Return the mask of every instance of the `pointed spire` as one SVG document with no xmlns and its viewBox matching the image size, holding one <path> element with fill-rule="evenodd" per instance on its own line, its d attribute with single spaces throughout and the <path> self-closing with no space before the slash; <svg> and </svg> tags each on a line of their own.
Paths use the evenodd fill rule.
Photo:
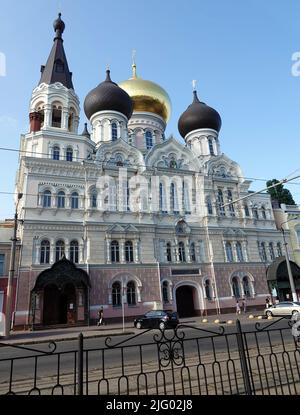
<svg viewBox="0 0 300 415">
<path fill-rule="evenodd" d="M 135 56 L 136 58 L 136 50 L 133 50 L 132 53 L 132 78 L 135 79 L 137 78 L 136 67 Z"/>
<path fill-rule="evenodd" d="M 84 136 L 88 137 L 89 138 L 90 138 L 90 134 L 87 128 L 87 123 L 84 124 L 84 129 L 81 135 Z"/>
<path fill-rule="evenodd" d="M 42 74 L 40 79 L 39 84 L 44 83 L 48 84 L 52 84 L 56 82 L 59 82 L 69 89 L 74 89 L 72 81 L 72 74 L 69 70 L 68 64 L 63 45 L 62 33 L 63 33 L 65 28 L 65 24 L 61 18 L 61 13 L 59 13 L 58 18 L 54 21 L 53 25 L 55 33 L 54 43 L 47 61 L 46 65 L 41 67 Z"/>
<path fill-rule="evenodd" d="M 192 81 L 193 91 L 193 103 L 198 102 L 200 102 L 197 95 L 196 85 L 197 81 L 195 80 Z"/>
</svg>

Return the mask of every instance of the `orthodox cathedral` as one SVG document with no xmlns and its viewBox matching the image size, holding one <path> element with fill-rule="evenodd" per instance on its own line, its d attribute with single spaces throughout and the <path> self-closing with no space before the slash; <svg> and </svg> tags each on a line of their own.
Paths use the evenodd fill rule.
<svg viewBox="0 0 300 415">
<path fill-rule="evenodd" d="M 250 181 L 245 179 L 240 166 L 221 152 L 220 132 L 222 121 L 217 111 L 199 100 L 195 87 L 189 105 L 178 118 L 178 130 L 185 142 L 183 146 L 175 137 L 165 137 L 165 129 L 171 113 L 171 101 L 166 91 L 158 84 L 140 77 L 134 61 L 131 79 L 116 83 L 108 68 L 104 80 L 85 96 L 84 111 L 88 121 L 82 133 L 78 132 L 80 112 L 79 98 L 76 94 L 64 49 L 63 36 L 65 26 L 60 14 L 54 23 L 55 38 L 46 65 L 41 67 L 40 79 L 31 96 L 29 115 L 29 132 L 21 136 L 19 165 L 16 182 L 16 191 L 24 194 L 18 205 L 18 213 L 21 220 L 18 231 L 22 246 L 20 257 L 14 325 L 32 325 L 39 326 L 86 324 L 95 319 L 101 305 L 106 319 L 121 319 L 123 311 L 128 321 L 153 309 L 173 309 L 183 317 L 233 311 L 237 300 L 246 297 L 248 309 L 262 307 L 269 292 L 266 277 L 266 266 L 282 253 L 280 234 L 276 229 L 269 194 L 257 194 L 243 200 L 235 201 L 249 194 Z"/>
</svg>

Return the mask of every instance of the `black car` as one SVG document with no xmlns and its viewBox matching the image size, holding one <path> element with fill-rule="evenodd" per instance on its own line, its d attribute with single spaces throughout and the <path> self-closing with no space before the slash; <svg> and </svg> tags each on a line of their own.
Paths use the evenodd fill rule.
<svg viewBox="0 0 300 415">
<path fill-rule="evenodd" d="M 134 320 L 134 326 L 138 329 L 147 328 L 158 328 L 162 330 L 169 328 L 175 328 L 179 324 L 178 313 L 168 310 L 153 310 L 148 312 L 143 316 Z"/>
</svg>

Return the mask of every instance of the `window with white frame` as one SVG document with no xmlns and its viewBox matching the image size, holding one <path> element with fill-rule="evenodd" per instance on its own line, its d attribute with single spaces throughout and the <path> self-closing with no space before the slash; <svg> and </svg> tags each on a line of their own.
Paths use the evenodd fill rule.
<svg viewBox="0 0 300 415">
<path fill-rule="evenodd" d="M 219 215 L 221 216 L 225 216 L 225 212 L 224 203 L 223 193 L 221 189 L 218 189 L 217 197 L 218 205 Z"/>
<path fill-rule="evenodd" d="M 73 160 L 73 149 L 70 147 L 68 147 L 66 151 L 66 160 L 72 162 Z"/>
<path fill-rule="evenodd" d="M 239 279 L 237 277 L 233 277 L 232 280 L 232 289 L 233 295 L 236 299 L 240 298 L 240 294 Z"/>
<path fill-rule="evenodd" d="M 112 241 L 110 246 L 111 256 L 111 262 L 116 263 L 120 262 L 119 248 L 119 244 L 118 241 L 114 240 L 115 241 Z"/>
<path fill-rule="evenodd" d="M 79 261 L 79 245 L 77 240 L 72 240 L 70 244 L 70 260 L 74 263 L 78 263 Z"/>
<path fill-rule="evenodd" d="M 112 284 L 112 303 L 113 307 L 120 307 L 121 305 L 121 283 L 117 281 Z"/>
<path fill-rule="evenodd" d="M 212 216 L 213 212 L 212 204 L 210 196 L 208 196 L 206 198 L 206 202 L 207 212 L 210 216 L 211 214 Z"/>
<path fill-rule="evenodd" d="M 236 245 L 237 258 L 239 262 L 243 262 L 244 260 L 244 258 L 242 246 L 241 242 L 237 242 Z"/>
<path fill-rule="evenodd" d="M 159 208 L 160 212 L 165 213 L 167 213 L 166 202 L 165 187 L 163 183 L 160 183 L 159 186 Z"/>
<path fill-rule="evenodd" d="M 250 214 L 249 209 L 247 204 L 245 202 L 244 207 L 244 211 L 245 217 L 250 217 Z"/>
<path fill-rule="evenodd" d="M 51 207 L 51 191 L 49 190 L 45 190 L 43 193 L 42 201 L 43 207 L 47 208 Z"/>
<path fill-rule="evenodd" d="M 125 244 L 125 261 L 128 262 L 133 262 L 133 245 L 132 241 L 126 241 Z"/>
<path fill-rule="evenodd" d="M 5 254 L 0 254 L 0 276 L 3 276 L 5 272 Z"/>
<path fill-rule="evenodd" d="M 166 252 L 167 260 L 168 262 L 172 262 L 171 244 L 172 243 L 167 243 L 166 246 Z"/>
<path fill-rule="evenodd" d="M 163 302 L 165 303 L 169 303 L 169 285 L 167 281 L 164 281 L 162 285 L 162 292 Z"/>
<path fill-rule="evenodd" d="M 58 240 L 56 243 L 56 252 L 55 259 L 56 257 L 56 262 L 60 260 L 65 254 L 65 244 L 63 240 Z"/>
<path fill-rule="evenodd" d="M 127 284 L 127 304 L 130 306 L 136 305 L 136 290 L 134 281 L 129 281 Z"/>
<path fill-rule="evenodd" d="M 226 252 L 227 262 L 233 262 L 233 255 L 232 244 L 230 242 L 226 242 L 225 246 Z"/>
<path fill-rule="evenodd" d="M 269 244 L 269 253 L 271 260 L 274 260 L 275 258 L 275 256 L 273 244 L 271 241 Z"/>
<path fill-rule="evenodd" d="M 90 197 L 90 204 L 92 208 L 97 208 L 97 193 L 96 189 L 93 189 Z"/>
<path fill-rule="evenodd" d="M 117 125 L 114 121 L 111 125 L 111 131 L 112 137 L 112 141 L 116 141 L 118 137 L 118 132 Z"/>
<path fill-rule="evenodd" d="M 228 206 L 230 214 L 230 216 L 234 217 L 235 215 L 235 211 L 234 206 L 231 202 L 233 201 L 232 191 L 229 188 L 227 191 L 227 197 L 228 203 L 230 203 Z"/>
<path fill-rule="evenodd" d="M 61 128 L 62 116 L 62 107 L 59 105 L 53 105 L 52 108 L 52 124 L 51 122 L 52 127 L 54 127 Z"/>
<path fill-rule="evenodd" d="M 147 150 L 151 149 L 153 146 L 153 137 L 151 131 L 146 131 L 145 138 L 146 136 L 146 146 Z"/>
<path fill-rule="evenodd" d="M 282 256 L 282 251 L 281 244 L 282 243 L 278 242 L 276 248 L 277 246 L 277 254 L 278 256 Z"/>
<path fill-rule="evenodd" d="M 170 206 L 171 212 L 176 213 L 174 214 L 179 213 L 178 207 L 177 190 L 175 183 L 171 183 L 170 190 Z"/>
<path fill-rule="evenodd" d="M 193 241 L 190 245 L 190 257 L 192 262 L 196 262 L 196 255 L 195 244 Z"/>
<path fill-rule="evenodd" d="M 60 148 L 58 146 L 54 146 L 52 152 L 52 156 L 53 160 L 59 160 L 60 158 Z"/>
<path fill-rule="evenodd" d="M 178 247 L 179 261 L 182 262 L 186 262 L 185 249 L 184 243 L 181 241 L 180 243 L 179 241 Z"/>
<path fill-rule="evenodd" d="M 61 191 L 59 193 L 58 191 L 57 198 L 57 207 L 60 208 L 65 208 L 65 192 Z"/>
<path fill-rule="evenodd" d="M 255 219 L 259 219 L 258 210 L 258 208 L 257 207 L 253 207 L 252 210 L 253 218 Z"/>
<path fill-rule="evenodd" d="M 44 240 L 41 242 L 40 257 L 40 263 L 43 264 L 49 264 L 50 260 L 50 243 L 48 240 Z"/>
<path fill-rule="evenodd" d="M 77 192 L 73 192 L 71 195 L 71 208 L 74 209 L 78 209 L 79 207 L 79 194 Z"/>
<path fill-rule="evenodd" d="M 261 209 L 262 218 L 265 219 L 267 218 L 266 214 L 266 210 L 264 206 L 262 206 Z"/>
<path fill-rule="evenodd" d="M 212 138 L 208 139 L 209 151 L 210 155 L 214 155 L 214 148 L 212 139 L 210 139 Z"/>
</svg>

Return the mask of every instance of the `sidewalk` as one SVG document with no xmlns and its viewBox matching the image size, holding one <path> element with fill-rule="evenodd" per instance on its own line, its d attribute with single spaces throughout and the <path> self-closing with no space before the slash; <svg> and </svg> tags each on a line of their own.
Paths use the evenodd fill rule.
<svg viewBox="0 0 300 415">
<path fill-rule="evenodd" d="M 19 345 L 20 344 L 34 344 L 52 341 L 61 341 L 74 340 L 78 338 L 79 333 L 83 333 L 84 338 L 92 338 L 113 336 L 122 335 L 133 335 L 140 332 L 139 330 L 135 329 L 132 322 L 125 322 L 124 332 L 123 330 L 122 324 L 118 323 L 106 324 L 108 325 L 97 327 L 96 325 L 90 326 L 80 326 L 64 328 L 50 329 L 34 331 L 18 331 L 12 332 L 8 340 L 0 336 L 0 343 Z M 247 322 L 253 322 L 255 319 L 249 319 L 249 315 L 252 315 L 256 317 L 261 314 L 258 312 L 253 313 L 249 312 L 249 313 L 238 315 L 238 316 L 234 313 L 219 315 L 199 316 L 180 319 L 180 323 L 195 326 L 227 324 L 230 319 L 234 325 L 237 318 L 244 324 Z M 207 319 L 207 322 L 203 323 L 202 319 Z M 219 323 L 215 323 L 215 320 L 219 320 Z"/>
</svg>

